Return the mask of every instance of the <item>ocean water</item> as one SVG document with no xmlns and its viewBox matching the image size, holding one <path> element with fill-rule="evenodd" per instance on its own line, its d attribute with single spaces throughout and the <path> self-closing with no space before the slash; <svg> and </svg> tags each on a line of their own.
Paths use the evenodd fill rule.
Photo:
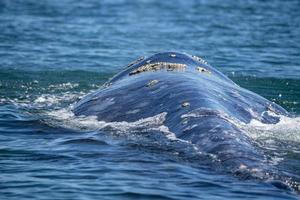
<svg viewBox="0 0 300 200">
<path fill-rule="evenodd" d="M 0 0 L 0 199 L 230 199 L 300 199 L 300 15 L 300 2 L 296 0 L 283 1 L 277 0 L 262 1 L 256 0 L 223 1 L 219 0 L 170 1 L 148 0 L 135 1 L 125 0 L 78 1 L 72 0 Z M 92 118 L 76 119 L 69 109 L 82 97 L 98 88 L 106 81 L 133 60 L 141 56 L 171 50 L 199 56 L 235 81 L 239 85 L 257 93 L 287 109 L 293 117 L 283 117 L 277 125 L 265 125 L 254 121 L 243 127 L 255 142 L 264 152 L 270 166 L 277 170 L 264 181 L 222 170 L 212 158 L 204 157 L 189 144 L 179 142 L 162 134 L 159 129 L 154 129 L 154 134 L 139 130 L 144 128 L 161 126 L 161 116 L 145 119 L 132 123 L 105 123 Z"/>
</svg>

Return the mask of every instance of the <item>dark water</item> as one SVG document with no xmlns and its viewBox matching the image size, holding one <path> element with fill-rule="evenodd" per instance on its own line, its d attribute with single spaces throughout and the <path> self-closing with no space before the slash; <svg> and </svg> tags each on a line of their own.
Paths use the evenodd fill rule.
<svg viewBox="0 0 300 200">
<path fill-rule="evenodd" d="M 299 199 L 300 159 L 300 2 L 272 0 L 268 1 L 182 1 L 103 1 L 47 0 L 43 1 L 29 0 L 0 0 L 0 199 L 229 199 Z M 265 125 L 254 122 L 245 126 L 247 132 L 264 152 L 266 157 L 279 176 L 270 175 L 268 180 L 262 181 L 256 179 L 241 177 L 223 170 L 209 158 L 204 158 L 188 144 L 180 143 L 169 140 L 158 133 L 149 134 L 137 131 L 144 122 L 111 124 L 90 119 L 79 120 L 74 118 L 69 110 L 71 104 L 77 101 L 83 96 L 99 87 L 128 63 L 139 56 L 170 50 L 179 51 L 201 56 L 240 85 L 253 91 L 279 104 L 292 113 L 293 118 L 282 118 L 278 125 Z M 148 119 L 148 124 L 156 125 L 157 119 Z M 273 182 L 279 179 L 290 187 L 283 188 L 279 181 Z"/>
</svg>

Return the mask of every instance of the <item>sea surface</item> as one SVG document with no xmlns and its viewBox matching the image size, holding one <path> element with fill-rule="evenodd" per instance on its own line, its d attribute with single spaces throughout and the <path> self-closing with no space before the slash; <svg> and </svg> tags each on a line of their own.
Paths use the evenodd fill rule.
<svg viewBox="0 0 300 200">
<path fill-rule="evenodd" d="M 220 0 L 176 0 L 172 1 L 150 0 L 133 1 L 129 0 L 42 0 L 0 0 L 0 199 L 83 199 L 275 199 L 300 199 L 300 31 L 300 0 L 271 0 L 267 1 L 249 0 L 224 1 Z M 137 131 L 141 126 L 158 125 L 160 121 L 154 117 L 133 123 L 108 123 L 91 119 L 76 120 L 70 110 L 75 103 L 88 93 L 96 90 L 111 77 L 133 60 L 143 55 L 147 56 L 162 51 L 173 51 L 184 52 L 201 57 L 213 66 L 228 76 L 241 86 L 255 92 L 287 109 L 293 117 L 283 117 L 277 125 L 265 125 L 254 121 L 244 127 L 249 135 L 265 153 L 270 165 L 277 170 L 264 181 L 223 171 L 213 160 L 205 159 L 188 144 L 175 142 L 161 136 L 159 131 L 153 135 Z"/>
</svg>

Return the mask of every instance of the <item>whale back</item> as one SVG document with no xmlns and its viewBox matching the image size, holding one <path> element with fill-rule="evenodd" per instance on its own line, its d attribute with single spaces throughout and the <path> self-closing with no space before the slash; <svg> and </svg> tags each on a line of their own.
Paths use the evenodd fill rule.
<svg viewBox="0 0 300 200">
<path fill-rule="evenodd" d="M 274 115 L 287 115 L 286 111 L 275 103 L 271 102 L 256 94 L 240 87 L 220 72 L 206 63 L 203 59 L 193 56 L 172 52 L 156 54 L 146 59 L 141 59 L 129 65 L 126 69 L 115 76 L 103 86 L 104 87 L 82 99 L 75 107 L 74 112 L 77 115 L 92 115 L 97 116 L 99 120 L 108 121 L 135 121 L 142 118 L 150 117 L 163 112 L 167 112 L 169 117 L 173 119 L 193 110 L 203 108 L 214 110 L 224 113 L 243 122 L 249 123 L 253 119 L 266 123 L 277 123 L 279 118 Z"/>
<path fill-rule="evenodd" d="M 115 76 L 100 89 L 84 98 L 76 104 L 73 111 L 76 115 L 97 116 L 98 120 L 109 122 L 118 122 L 122 121 L 131 122 L 165 113 L 166 114 L 164 125 L 179 138 L 190 142 L 203 152 L 214 154 L 223 162 L 231 166 L 245 165 L 250 166 L 256 165 L 263 156 L 257 150 L 251 139 L 235 123 L 248 123 L 254 119 L 264 123 L 277 123 L 280 115 L 288 115 L 284 109 L 272 102 L 250 91 L 240 87 L 220 72 L 209 65 L 200 58 L 172 52 L 156 54 L 146 59 L 141 59 L 129 65 L 126 69 Z"/>
</svg>

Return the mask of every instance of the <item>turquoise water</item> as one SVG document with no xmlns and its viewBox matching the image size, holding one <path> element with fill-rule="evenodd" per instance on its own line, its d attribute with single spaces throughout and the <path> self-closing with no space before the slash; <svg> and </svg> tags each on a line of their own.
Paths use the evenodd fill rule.
<svg viewBox="0 0 300 200">
<path fill-rule="evenodd" d="M 213 0 L 191 1 L 160 1 L 156 0 L 132 1 L 127 0 L 103 1 L 47 0 L 43 1 L 27 0 L 1 0 L 0 6 L 0 199 L 229 199 L 299 199 L 300 165 L 300 2 L 272 0 L 264 2 L 258 1 L 233 1 L 229 2 Z M 190 146 L 163 139 L 158 133 L 152 136 L 134 131 L 132 127 L 140 128 L 141 124 L 110 124 L 89 119 L 82 121 L 74 120 L 70 109 L 74 103 L 87 94 L 95 90 L 130 62 L 143 55 L 147 56 L 162 51 L 178 51 L 200 56 L 240 85 L 265 97 L 284 107 L 292 114 L 292 118 L 283 117 L 278 125 L 265 125 L 253 122 L 244 127 L 249 135 L 265 153 L 270 165 L 277 170 L 279 176 L 270 175 L 268 180 L 262 181 L 237 175 L 223 170 L 209 158 L 204 158 Z M 274 181 L 279 179 L 287 184 L 287 188 Z"/>
</svg>

